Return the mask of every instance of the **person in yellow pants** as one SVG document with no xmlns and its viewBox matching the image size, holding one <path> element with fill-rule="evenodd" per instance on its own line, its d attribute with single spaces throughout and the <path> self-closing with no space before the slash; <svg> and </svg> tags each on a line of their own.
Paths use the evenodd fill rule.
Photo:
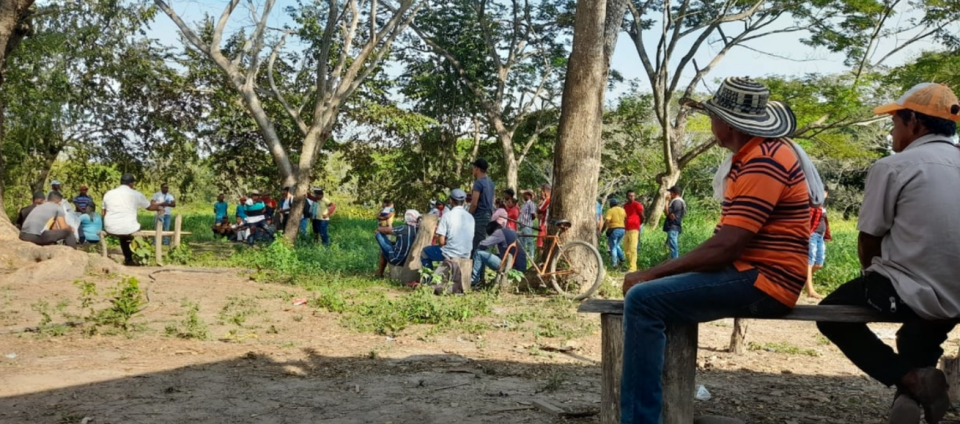
<svg viewBox="0 0 960 424">
<path fill-rule="evenodd" d="M 625 227 L 624 248 L 629 272 L 637 271 L 637 260 L 641 230 L 642 226 L 644 209 L 642 204 L 636 201 L 636 196 L 635 191 L 631 190 L 627 192 L 627 200 L 623 207 L 626 214 Z"/>
</svg>

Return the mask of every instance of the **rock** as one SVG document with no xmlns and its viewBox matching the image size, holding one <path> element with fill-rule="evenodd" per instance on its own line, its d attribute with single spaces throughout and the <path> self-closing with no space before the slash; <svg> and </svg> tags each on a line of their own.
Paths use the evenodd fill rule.
<svg viewBox="0 0 960 424">
<path fill-rule="evenodd" d="M 734 418 L 718 416 L 703 416 L 695 419 L 694 424 L 746 424 L 742 420 Z"/>
</svg>

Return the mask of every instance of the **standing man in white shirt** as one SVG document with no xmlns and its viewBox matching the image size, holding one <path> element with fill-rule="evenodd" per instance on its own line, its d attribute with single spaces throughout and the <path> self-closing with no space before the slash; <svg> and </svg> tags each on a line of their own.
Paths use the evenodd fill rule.
<svg viewBox="0 0 960 424">
<path fill-rule="evenodd" d="M 152 199 L 160 208 L 157 212 L 157 221 L 162 221 L 163 231 L 169 231 L 171 220 L 172 207 L 176 207 L 176 202 L 174 196 L 170 194 L 168 184 L 164 183 L 161 186 L 161 191 L 154 194 Z M 163 237 L 163 245 L 169 245 L 169 237 Z"/>
<path fill-rule="evenodd" d="M 143 208 L 149 211 L 160 211 L 161 205 L 147 200 L 145 196 L 134 188 L 136 180 L 132 174 L 124 174 L 121 178 L 121 185 L 105 194 L 103 200 L 104 229 L 106 233 L 119 238 L 124 257 L 124 265 L 134 265 L 132 253 L 130 246 L 133 239 L 132 234 L 140 230 L 140 225 L 137 219 L 138 209 Z"/>
</svg>

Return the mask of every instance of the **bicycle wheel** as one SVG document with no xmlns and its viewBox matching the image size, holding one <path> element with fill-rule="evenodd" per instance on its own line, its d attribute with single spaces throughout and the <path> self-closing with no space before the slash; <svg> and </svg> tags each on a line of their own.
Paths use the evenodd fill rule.
<svg viewBox="0 0 960 424">
<path fill-rule="evenodd" d="M 582 241 L 573 241 L 563 246 L 551 262 L 549 270 L 551 284 L 558 293 L 575 300 L 581 300 L 591 297 L 599 288 L 602 282 L 605 271 L 599 251 L 592 245 Z"/>
</svg>

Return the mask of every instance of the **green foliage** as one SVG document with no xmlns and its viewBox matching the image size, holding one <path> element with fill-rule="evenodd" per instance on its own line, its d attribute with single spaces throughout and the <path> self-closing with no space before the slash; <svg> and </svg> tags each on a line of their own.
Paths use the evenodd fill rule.
<svg viewBox="0 0 960 424">
<path fill-rule="evenodd" d="M 204 340 L 208 339 L 208 327 L 199 316 L 200 307 L 198 303 L 190 302 L 184 299 L 180 306 L 186 310 L 184 319 L 178 323 L 169 324 L 164 330 L 167 335 L 185 339 Z"/>
<path fill-rule="evenodd" d="M 51 314 L 56 313 L 47 301 L 42 299 L 30 305 L 32 310 L 40 314 L 41 318 L 36 328 L 36 332 L 38 336 L 60 336 L 66 333 L 67 327 L 60 324 L 52 324 L 53 319 Z M 57 306 L 58 311 L 62 311 L 63 306 Z"/>
<path fill-rule="evenodd" d="M 751 341 L 748 345 L 748 350 L 753 351 L 764 351 L 794 355 L 801 355 L 817 357 L 821 354 L 814 349 L 803 349 L 786 342 L 776 342 L 760 344 Z"/>
<path fill-rule="evenodd" d="M 232 296 L 227 298 L 227 302 L 218 314 L 218 324 L 223 325 L 231 324 L 238 327 L 243 328 L 248 318 L 256 315 L 262 312 L 259 308 L 258 302 L 254 299 L 249 297 L 236 297 Z"/>
<path fill-rule="evenodd" d="M 146 302 L 140 289 L 138 280 L 133 277 L 128 277 L 121 280 L 109 294 L 112 298 L 110 300 L 110 307 L 100 311 L 90 317 L 89 321 L 93 323 L 95 327 L 108 326 L 125 331 L 132 329 L 130 322 L 131 318 L 142 309 Z"/>
<path fill-rule="evenodd" d="M 184 265 L 189 263 L 193 258 L 194 254 L 192 250 L 187 243 L 181 243 L 180 245 L 172 249 L 167 252 L 167 260 L 174 264 L 179 264 Z"/>
<path fill-rule="evenodd" d="M 155 241 L 147 238 L 137 237 L 132 241 L 130 246 L 132 253 L 134 263 L 141 265 L 151 265 L 154 261 L 156 249 L 155 245 Z"/>
</svg>

